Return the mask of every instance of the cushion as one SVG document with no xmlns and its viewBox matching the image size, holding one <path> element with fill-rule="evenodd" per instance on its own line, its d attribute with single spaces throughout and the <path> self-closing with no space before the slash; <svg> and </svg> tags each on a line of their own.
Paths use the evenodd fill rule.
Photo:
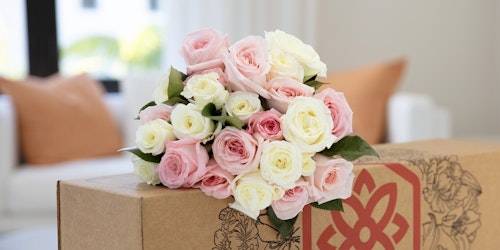
<svg viewBox="0 0 500 250">
<path fill-rule="evenodd" d="M 407 61 L 403 58 L 390 61 L 339 72 L 332 73 L 327 76 L 327 80 L 328 84 L 322 85 L 319 91 L 329 87 L 344 93 L 353 111 L 353 125 L 354 133 L 360 136 L 371 144 L 377 144 L 385 141 L 386 131 L 387 107 L 389 99 L 396 89 L 403 73 Z"/>
<path fill-rule="evenodd" d="M 28 78 L 24 80 L 14 81 L 0 78 L 0 90 L 4 93 L 10 95 L 13 101 L 16 111 L 20 144 L 22 155 L 27 163 L 35 165 L 56 163 L 71 160 L 115 154 L 122 145 L 120 131 L 111 114 L 104 102 L 102 85 L 92 79 L 86 73 L 70 77 L 54 76 L 46 78 Z"/>
</svg>

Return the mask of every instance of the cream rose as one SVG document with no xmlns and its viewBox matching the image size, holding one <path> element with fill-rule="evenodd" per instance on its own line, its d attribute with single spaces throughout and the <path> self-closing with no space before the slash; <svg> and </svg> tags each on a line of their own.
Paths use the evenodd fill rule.
<svg viewBox="0 0 500 250">
<path fill-rule="evenodd" d="M 165 143 L 176 139 L 173 126 L 166 121 L 162 119 L 157 119 L 148 122 L 138 127 L 136 131 L 136 135 L 135 142 L 138 149 L 145 153 L 150 153 L 154 155 L 159 155 L 165 151 Z"/>
<path fill-rule="evenodd" d="M 159 164 L 150 162 L 143 160 L 139 157 L 133 154 L 131 158 L 133 158 L 131 160 L 133 164 L 133 171 L 136 177 L 141 181 L 143 181 L 150 185 L 156 185 L 161 183 L 158 173 L 156 171 L 157 165 Z"/>
<path fill-rule="evenodd" d="M 315 75 L 322 77 L 326 77 L 326 64 L 321 61 L 318 54 L 310 45 L 304 44 L 301 40 L 294 36 L 290 34 L 284 32 L 280 30 L 277 30 L 273 32 L 265 32 L 265 39 L 269 41 L 269 45 L 271 50 L 280 49 L 294 56 L 297 60 L 302 66 L 304 70 L 304 78 L 309 78 Z"/>
<path fill-rule="evenodd" d="M 164 74 L 157 83 L 155 88 L 153 92 L 153 99 L 156 104 L 160 104 L 168 100 L 169 99 L 168 94 L 169 81 L 169 77 L 170 71 L 167 72 L 169 73 Z"/>
<path fill-rule="evenodd" d="M 333 128 L 333 122 L 329 110 L 322 101 L 314 98 L 302 97 L 296 97 L 290 104 L 286 113 L 282 118 L 283 134 L 286 140 L 294 143 L 304 152 L 318 152 L 332 145 L 336 138 L 331 132 Z"/>
<path fill-rule="evenodd" d="M 195 104 L 203 108 L 207 103 L 212 103 L 219 109 L 224 105 L 227 100 L 229 96 L 229 92 L 225 89 L 223 84 L 219 80 L 219 74 L 213 70 L 212 72 L 204 74 L 198 74 L 194 75 L 187 80 L 184 88 L 181 95 L 188 99 L 193 98 Z"/>
<path fill-rule="evenodd" d="M 260 169 L 262 177 L 267 180 L 271 184 L 275 184 L 285 189 L 289 189 L 294 187 L 296 181 L 302 176 L 302 162 L 303 164 L 302 154 L 299 148 L 290 142 L 284 141 L 264 141 L 262 144 L 262 154 L 260 160 Z"/>
<path fill-rule="evenodd" d="M 173 131 L 177 138 L 182 139 L 187 138 L 191 138 L 203 140 L 210 137 L 214 133 L 215 125 L 213 121 L 207 117 L 203 116 L 201 113 L 202 107 L 190 103 L 186 105 L 182 104 L 177 104 L 173 110 L 170 117 L 172 124 L 174 128 Z"/>
<path fill-rule="evenodd" d="M 284 190 L 278 187 L 271 185 L 262 177 L 258 171 L 253 171 L 236 177 L 231 184 L 231 187 L 235 202 L 230 204 L 231 208 L 238 210 L 256 220 L 261 210 L 266 208 L 271 205 L 271 202 L 282 198 L 284 194 Z"/>
<path fill-rule="evenodd" d="M 236 91 L 231 93 L 225 106 L 227 113 L 231 116 L 237 117 L 245 123 L 247 123 L 249 118 L 255 113 L 260 111 L 263 109 L 258 95 L 253 93 L 241 91 Z"/>
<path fill-rule="evenodd" d="M 302 175 L 305 176 L 309 176 L 313 174 L 316 168 L 316 163 L 313 159 L 314 153 L 303 153 L 302 156 L 303 160 L 302 169 Z"/>
<path fill-rule="evenodd" d="M 304 70 L 302 66 L 299 62 L 293 55 L 282 50 L 277 48 L 270 51 L 270 61 L 271 69 L 268 75 L 270 79 L 277 77 L 285 77 L 293 79 L 302 82 L 304 77 Z"/>
</svg>

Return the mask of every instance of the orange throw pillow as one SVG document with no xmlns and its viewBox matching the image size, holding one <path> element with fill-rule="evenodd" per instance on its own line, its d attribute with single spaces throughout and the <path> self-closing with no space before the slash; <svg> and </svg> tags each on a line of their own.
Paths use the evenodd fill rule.
<svg viewBox="0 0 500 250">
<path fill-rule="evenodd" d="M 329 74 L 326 81 L 329 83 L 324 85 L 318 90 L 320 91 L 328 87 L 344 93 L 353 111 L 353 125 L 354 133 L 360 136 L 371 144 L 381 143 L 385 141 L 386 133 L 387 107 L 389 99 L 396 89 L 405 68 L 406 60 L 403 58 L 396 60 L 350 70 L 348 71 Z"/>
<path fill-rule="evenodd" d="M 48 164 L 71 160 L 116 154 L 118 149 L 122 146 L 120 131 L 110 112 L 105 105 L 103 98 L 103 87 L 86 74 L 71 77 L 54 76 L 43 79 L 29 78 L 23 81 L 13 81 L 0 78 L 0 91 L 11 96 L 16 110 L 21 150 L 24 158 L 28 164 Z"/>
</svg>

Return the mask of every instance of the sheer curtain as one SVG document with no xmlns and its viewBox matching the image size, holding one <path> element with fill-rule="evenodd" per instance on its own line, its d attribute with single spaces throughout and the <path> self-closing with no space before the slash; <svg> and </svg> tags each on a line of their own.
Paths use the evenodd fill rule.
<svg viewBox="0 0 500 250">
<path fill-rule="evenodd" d="M 247 35 L 258 35 L 263 36 L 265 31 L 270 31 L 279 29 L 294 35 L 298 37 L 305 42 L 315 47 L 316 31 L 317 0 L 271 0 L 240 0 L 236 1 L 232 0 L 185 0 L 181 1 L 175 0 L 167 0 L 161 3 L 166 5 L 162 7 L 167 13 L 166 48 L 164 56 L 166 66 L 171 65 L 179 69 L 184 69 L 184 63 L 179 53 L 183 37 L 187 34 L 198 29 L 205 28 L 214 28 L 228 34 L 231 43 L 236 41 Z"/>
</svg>

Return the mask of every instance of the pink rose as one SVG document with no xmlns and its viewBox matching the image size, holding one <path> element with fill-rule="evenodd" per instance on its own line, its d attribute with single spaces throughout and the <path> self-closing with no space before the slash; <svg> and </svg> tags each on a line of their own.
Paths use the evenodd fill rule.
<svg viewBox="0 0 500 250">
<path fill-rule="evenodd" d="M 266 81 L 266 76 L 270 69 L 270 63 L 268 59 L 268 43 L 264 38 L 256 36 L 248 36 L 233 44 L 229 49 L 229 53 L 225 55 L 224 62 L 229 82 L 228 85 L 230 91 L 238 91 L 238 90 L 256 93 L 265 98 L 269 98 L 269 93 L 264 88 Z"/>
<path fill-rule="evenodd" d="M 336 199 L 345 199 L 351 196 L 354 174 L 352 173 L 353 163 L 342 158 L 332 158 L 317 153 L 313 158 L 316 162 L 316 169 L 313 175 L 304 178 L 311 184 L 314 199 L 320 204 Z"/>
<path fill-rule="evenodd" d="M 314 88 L 296 80 L 291 78 L 281 77 L 275 77 L 265 84 L 265 88 L 270 92 L 270 98 L 267 102 L 269 106 L 276 109 L 282 113 L 286 113 L 289 103 L 296 97 L 301 96 L 308 97 L 312 97 L 314 93 L 315 89 Z"/>
<path fill-rule="evenodd" d="M 226 54 L 229 44 L 228 35 L 223 35 L 219 31 L 212 29 L 203 29 L 189 34 L 184 38 L 183 45 L 181 49 L 181 52 L 187 65 L 187 73 L 190 74 L 213 68 L 224 68 L 223 59 L 223 55 Z"/>
<path fill-rule="evenodd" d="M 206 166 L 209 160 L 207 149 L 200 144 L 200 140 L 194 139 L 185 139 L 183 140 L 169 141 L 166 145 L 166 151 L 159 164 L 157 170 L 162 184 L 169 188 L 192 187 L 197 187 L 198 183 L 206 171 Z"/>
<path fill-rule="evenodd" d="M 215 160 L 211 159 L 207 166 L 207 170 L 206 174 L 202 178 L 200 188 L 206 195 L 214 197 L 218 199 L 223 199 L 228 198 L 232 194 L 230 185 L 234 177 L 234 176 L 225 170 L 220 167 Z"/>
<path fill-rule="evenodd" d="M 261 111 L 253 114 L 249 119 L 247 131 L 251 134 L 257 139 L 270 140 L 283 140 L 283 135 L 281 127 L 281 118 L 282 114 L 274 109 L 265 111 Z"/>
<path fill-rule="evenodd" d="M 234 127 L 227 126 L 218 134 L 214 140 L 212 147 L 214 158 L 216 160 L 220 167 L 228 171 L 233 175 L 237 175 L 253 171 L 258 167 L 260 159 L 260 153 L 259 144 L 257 140 L 244 130 L 239 130 Z"/>
<path fill-rule="evenodd" d="M 343 93 L 342 92 L 338 92 L 331 88 L 327 88 L 322 91 L 314 95 L 314 99 L 315 98 L 322 100 L 330 111 L 333 120 L 334 126 L 331 133 L 337 137 L 336 141 L 340 140 L 345 136 L 353 133 L 352 122 L 353 113 Z"/>
<path fill-rule="evenodd" d="M 286 220 L 291 219 L 298 215 L 302 210 L 304 206 L 310 202 L 310 183 L 303 181 L 299 181 L 295 187 L 286 191 L 284 195 L 280 200 L 276 200 L 272 202 L 272 206 L 273 210 L 278 218 L 282 220 Z"/>
<path fill-rule="evenodd" d="M 174 107 L 164 104 L 157 104 L 159 105 L 150 106 L 146 108 L 139 112 L 139 119 L 142 125 L 148 122 L 153 120 L 160 119 L 167 121 L 170 119 L 170 115 Z"/>
</svg>

